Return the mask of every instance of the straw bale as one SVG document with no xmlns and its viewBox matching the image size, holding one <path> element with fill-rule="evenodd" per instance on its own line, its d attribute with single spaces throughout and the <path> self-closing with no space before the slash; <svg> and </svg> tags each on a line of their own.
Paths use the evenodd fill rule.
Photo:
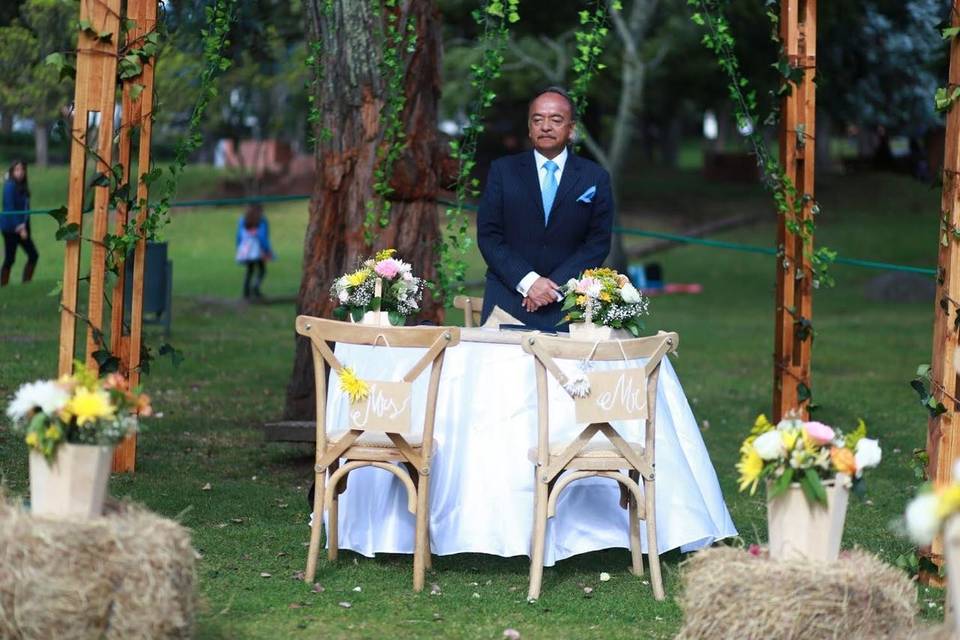
<svg viewBox="0 0 960 640">
<path fill-rule="evenodd" d="M 913 631 L 916 608 L 916 588 L 904 572 L 861 550 L 844 552 L 837 562 L 776 561 L 731 547 L 718 547 L 699 552 L 683 564 L 683 592 L 679 599 L 685 621 L 677 640 L 841 639 L 846 640 L 908 639 Z"/>
<path fill-rule="evenodd" d="M 0 638 L 69 640 L 80 639 L 188 638 L 192 635 L 195 605 L 195 556 L 188 531 L 179 524 L 127 503 L 113 509 L 105 517 L 88 520 L 62 520 L 32 516 L 29 512 L 9 502 L 0 491 Z"/>
</svg>

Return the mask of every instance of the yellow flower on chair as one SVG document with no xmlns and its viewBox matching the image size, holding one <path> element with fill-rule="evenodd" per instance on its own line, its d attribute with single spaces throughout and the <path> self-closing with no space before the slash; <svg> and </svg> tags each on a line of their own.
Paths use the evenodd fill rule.
<svg viewBox="0 0 960 640">
<path fill-rule="evenodd" d="M 341 391 L 346 394 L 353 403 L 359 402 L 365 399 L 369 394 L 369 386 L 366 381 L 358 377 L 350 367 L 343 367 L 339 373 Z"/>
</svg>

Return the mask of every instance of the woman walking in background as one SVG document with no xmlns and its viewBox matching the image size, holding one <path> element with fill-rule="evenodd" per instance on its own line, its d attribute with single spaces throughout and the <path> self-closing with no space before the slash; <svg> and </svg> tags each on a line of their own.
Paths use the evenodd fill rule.
<svg viewBox="0 0 960 640">
<path fill-rule="evenodd" d="M 4 258 L 0 272 L 0 286 L 6 286 L 9 282 L 11 270 L 15 260 L 18 245 L 22 246 L 27 256 L 27 262 L 23 270 L 22 281 L 29 282 L 32 278 L 38 259 L 38 253 L 32 240 L 29 217 L 26 213 L 12 214 L 8 212 L 25 211 L 29 210 L 29 191 L 26 161 L 17 160 L 10 166 L 3 190 L 3 215 L 0 215 L 0 228 L 2 232 L 4 247 Z"/>
<path fill-rule="evenodd" d="M 263 207 L 258 203 L 249 204 L 246 212 L 239 220 L 236 238 L 236 261 L 246 266 L 243 293 L 245 299 L 261 297 L 260 287 L 265 275 L 265 261 L 274 259 L 269 238 L 269 229 L 267 220 L 263 213 Z"/>
</svg>

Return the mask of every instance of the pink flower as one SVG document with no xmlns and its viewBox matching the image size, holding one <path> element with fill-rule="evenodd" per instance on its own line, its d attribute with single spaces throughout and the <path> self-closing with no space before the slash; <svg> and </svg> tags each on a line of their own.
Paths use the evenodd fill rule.
<svg viewBox="0 0 960 640">
<path fill-rule="evenodd" d="M 373 270 L 380 276 L 387 279 L 394 279 L 401 270 L 402 264 L 400 261 L 393 258 L 387 258 L 376 263 Z"/>
<path fill-rule="evenodd" d="M 762 555 L 762 548 L 757 544 L 751 544 L 748 548 L 749 554 L 753 556 L 758 557 Z"/>
<path fill-rule="evenodd" d="M 809 439 L 818 444 L 822 445 L 831 442 L 835 436 L 834 430 L 830 427 L 820 422 L 814 421 L 803 423 L 803 429 Z"/>
</svg>

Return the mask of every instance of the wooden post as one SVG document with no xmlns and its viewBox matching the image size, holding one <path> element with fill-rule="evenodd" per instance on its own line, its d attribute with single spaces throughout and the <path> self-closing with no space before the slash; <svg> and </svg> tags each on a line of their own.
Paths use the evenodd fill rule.
<svg viewBox="0 0 960 640">
<path fill-rule="evenodd" d="M 801 225 L 811 218 L 814 192 L 815 143 L 816 0 L 781 0 L 780 34 L 790 66 L 802 70 L 802 77 L 795 83 L 791 82 L 791 92 L 783 98 L 780 128 L 780 162 L 786 176 L 793 183 L 798 197 L 808 196 L 796 221 Z M 777 262 L 776 309 L 774 372 L 773 416 L 775 422 L 791 409 L 798 408 L 807 416 L 806 394 L 810 388 L 811 337 L 797 335 L 798 321 L 812 319 L 812 275 L 811 271 L 812 237 L 806 243 L 803 237 L 787 228 L 787 217 L 780 216 L 778 230 L 778 245 L 782 252 Z M 793 209 L 794 203 L 788 194 L 788 205 Z"/>
<path fill-rule="evenodd" d="M 151 147 L 155 60 L 151 57 L 143 66 L 143 71 L 139 76 L 124 81 L 122 93 L 121 130 L 118 148 L 123 175 L 121 184 L 129 184 L 132 155 L 132 139 L 134 132 L 138 130 L 138 146 L 136 199 L 138 203 L 147 203 L 149 195 L 148 185 L 140 178 L 151 170 Z M 131 389 L 139 384 L 140 351 L 142 342 L 142 313 L 144 270 L 146 241 L 143 237 L 135 244 L 130 314 L 126 319 L 129 326 L 129 335 L 124 335 L 124 294 L 126 275 L 125 264 L 121 263 L 117 280 L 112 297 L 111 350 L 121 358 L 120 372 L 128 379 Z M 127 36 L 129 42 L 135 42 L 155 30 L 158 10 L 157 0 L 127 0 L 126 18 L 133 21 Z M 135 471 L 136 439 L 135 433 L 118 445 L 114 453 L 113 472 L 131 472 Z M 128 220 L 127 203 L 121 203 L 117 209 L 116 233 L 121 235 Z M 138 210 L 138 227 L 143 222 L 148 210 L 145 205 Z M 140 95 L 134 96 L 137 89 Z"/>
<path fill-rule="evenodd" d="M 128 41 L 133 42 L 155 29 L 158 0 L 81 0 L 80 21 L 91 24 L 91 30 L 83 30 L 78 37 L 77 68 L 66 223 L 80 226 L 80 237 L 66 242 L 62 297 L 58 371 L 60 375 L 71 373 L 76 355 L 77 320 L 82 319 L 86 327 L 86 365 L 98 366 L 93 352 L 108 347 L 103 322 L 107 255 L 103 241 L 109 225 L 110 186 L 95 186 L 93 215 L 88 238 L 91 244 L 89 295 L 85 314 L 77 308 L 83 236 L 82 218 L 87 155 L 87 127 L 93 113 L 99 120 L 97 143 L 97 172 L 109 176 L 112 172 L 117 81 L 118 52 L 121 18 L 131 20 Z M 152 58 L 137 77 L 123 81 L 119 161 L 122 167 L 121 184 L 129 182 L 132 155 L 131 138 L 135 127 L 139 127 L 138 176 L 149 171 L 153 97 L 154 63 Z M 145 243 L 141 238 L 135 249 L 129 338 L 124 335 L 123 294 L 125 274 L 122 263 L 117 284 L 111 294 L 109 350 L 120 358 L 120 371 L 134 387 L 138 384 L 142 318 L 142 301 Z M 134 471 L 136 440 L 131 438 L 118 446 L 114 459 L 113 471 Z M 128 217 L 127 204 L 121 203 L 117 210 L 116 233 L 123 234 Z M 144 202 L 148 195 L 146 184 L 138 180 L 137 199 Z M 147 210 L 141 208 L 137 220 L 142 222 Z M 136 84 L 140 93 L 135 99 L 131 92 Z M 126 4 L 126 14 L 121 16 L 121 7 Z M 113 34 L 108 39 L 97 34 Z"/>
<path fill-rule="evenodd" d="M 927 438 L 927 451 L 929 458 L 928 476 L 939 487 L 950 482 L 952 464 L 960 455 L 960 422 L 956 413 L 960 407 L 957 402 L 958 382 L 954 358 L 958 343 L 957 319 L 960 312 L 960 241 L 954 237 L 954 230 L 960 228 L 960 136 L 960 108 L 955 103 L 947 114 L 941 207 L 944 222 L 938 237 L 939 251 L 931 368 L 931 393 L 947 408 L 946 412 L 929 420 Z M 948 84 L 951 90 L 960 84 L 960 44 L 957 37 L 951 39 Z M 931 549 L 931 558 L 939 567 L 943 561 L 943 546 L 941 538 L 936 538 Z M 952 26 L 960 27 L 960 0 L 953 0 Z"/>
<path fill-rule="evenodd" d="M 80 237 L 66 242 L 61 304 L 61 323 L 58 371 L 60 375 L 71 373 L 75 356 L 81 245 L 83 235 L 82 214 L 85 184 L 87 126 L 92 113 L 99 114 L 98 156 L 97 171 L 109 173 L 112 153 L 118 43 L 121 0 L 82 0 L 80 8 L 80 20 L 88 22 L 96 33 L 110 32 L 116 35 L 106 41 L 82 31 L 78 38 L 77 69 L 75 92 L 75 108 L 73 117 L 67 212 L 67 223 L 80 225 Z M 101 328 L 104 270 L 104 251 L 101 242 L 106 230 L 109 187 L 99 185 L 95 190 L 92 238 L 94 242 L 87 316 L 90 322 L 87 333 L 87 363 L 95 364 L 92 354 L 97 348 L 92 327 Z"/>
</svg>

